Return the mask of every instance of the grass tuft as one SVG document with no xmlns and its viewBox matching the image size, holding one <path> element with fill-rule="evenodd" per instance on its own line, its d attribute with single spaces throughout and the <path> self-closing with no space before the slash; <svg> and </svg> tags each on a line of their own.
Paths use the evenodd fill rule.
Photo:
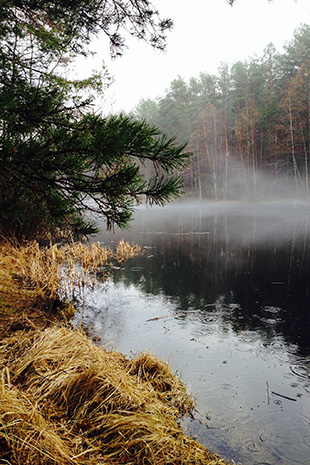
<svg viewBox="0 0 310 465">
<path fill-rule="evenodd" d="M 180 416 L 191 412 L 194 406 L 192 398 L 187 394 L 183 383 L 172 371 L 169 365 L 150 353 L 140 354 L 130 360 L 116 351 L 108 351 L 95 345 L 82 331 L 59 325 L 60 317 L 49 311 L 77 289 L 82 292 L 85 286 L 93 286 L 93 275 L 99 270 L 105 274 L 107 264 L 116 260 L 120 263 L 139 252 L 139 248 L 122 242 L 114 254 L 99 244 L 41 247 L 34 242 L 19 247 L 4 241 L 0 246 L 0 463 L 14 465 L 28 464 L 45 465 L 117 465 L 121 464 L 142 465 L 220 465 L 226 462 L 183 433 L 178 422 Z M 74 312 L 70 302 L 65 305 L 67 314 Z"/>
<path fill-rule="evenodd" d="M 131 360 L 117 352 L 104 350 L 91 342 L 83 332 L 64 327 L 54 327 L 43 330 L 33 330 L 22 336 L 3 339 L 0 345 L 0 355 L 2 375 L 0 405 L 0 459 L 9 461 L 12 465 L 22 463 L 51 464 L 96 464 L 109 463 L 116 464 L 157 465 L 224 464 L 223 460 L 207 451 L 204 447 L 184 434 L 178 423 L 178 416 L 193 409 L 193 400 L 187 396 L 183 382 L 174 375 L 169 366 L 151 354 L 143 354 Z"/>
</svg>

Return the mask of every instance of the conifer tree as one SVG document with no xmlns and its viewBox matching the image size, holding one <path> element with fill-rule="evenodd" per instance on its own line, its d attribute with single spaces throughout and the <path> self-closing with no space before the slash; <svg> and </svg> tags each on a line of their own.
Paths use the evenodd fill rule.
<svg viewBox="0 0 310 465">
<path fill-rule="evenodd" d="M 90 40 L 101 32 L 109 38 L 111 56 L 119 56 L 125 46 L 126 31 L 160 49 L 164 49 L 166 33 L 172 25 L 171 20 L 163 20 L 148 0 L 68 0 L 60 2 L 53 0 L 0 0 L 0 231 L 5 234 L 13 234 L 17 237 L 37 236 L 41 230 L 67 225 L 74 231 L 86 234 L 95 232 L 95 225 L 86 211 L 105 217 L 108 228 L 115 223 L 122 227 L 127 225 L 134 204 L 144 199 L 151 203 L 162 204 L 180 194 L 182 182 L 175 170 L 181 170 L 189 157 L 182 146 L 176 145 L 174 139 L 169 139 L 156 128 L 123 115 L 106 117 L 93 113 L 90 106 L 92 94 L 103 91 L 104 83 L 102 73 L 94 74 L 84 80 L 71 80 L 64 77 L 67 64 L 78 55 L 87 55 Z M 155 176 L 146 180 L 138 166 L 149 159 L 155 168 Z"/>
</svg>

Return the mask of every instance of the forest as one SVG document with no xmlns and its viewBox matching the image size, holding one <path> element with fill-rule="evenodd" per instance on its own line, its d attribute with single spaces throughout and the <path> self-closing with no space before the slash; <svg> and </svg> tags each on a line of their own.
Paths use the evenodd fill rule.
<svg viewBox="0 0 310 465">
<path fill-rule="evenodd" d="M 233 63 L 230 67 L 225 63 L 220 66 L 217 75 L 202 73 L 197 77 L 192 77 L 187 83 L 180 75 L 171 84 L 165 95 L 155 100 L 148 99 L 140 101 L 134 112 L 135 117 L 157 126 L 169 136 L 176 136 L 179 143 L 187 143 L 187 149 L 193 153 L 190 164 L 183 172 L 185 193 L 191 198 L 221 200 L 261 200 L 288 197 L 303 199 L 309 195 L 310 106 L 310 25 L 301 25 L 295 32 L 292 39 L 285 43 L 282 52 L 278 52 L 272 43 L 266 46 L 262 55 Z M 202 67 L 207 65 L 202 57 Z"/>
</svg>

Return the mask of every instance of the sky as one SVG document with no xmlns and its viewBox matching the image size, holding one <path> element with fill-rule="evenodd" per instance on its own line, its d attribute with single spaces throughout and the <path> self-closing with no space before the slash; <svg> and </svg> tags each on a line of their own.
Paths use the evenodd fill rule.
<svg viewBox="0 0 310 465">
<path fill-rule="evenodd" d="M 100 101 L 103 113 L 117 113 L 121 111 L 129 112 L 143 99 L 160 97 L 164 96 L 172 81 L 179 76 L 188 82 L 191 77 L 198 77 L 201 72 L 216 74 L 221 63 L 225 62 L 230 65 L 236 61 L 262 55 L 263 51 L 268 44 L 272 42 L 278 51 L 282 51 L 282 46 L 293 38 L 294 31 L 302 24 L 310 24 L 310 0 L 302 0 L 236 0 L 233 8 L 224 0 L 153 0 L 153 4 L 158 8 L 162 17 L 170 17 L 174 22 L 174 29 L 168 33 L 166 53 L 154 50 L 147 44 L 132 38 L 128 39 L 128 48 L 122 57 L 115 60 L 109 58 L 106 41 L 99 37 L 90 47 L 97 53 L 93 58 L 79 61 L 78 67 L 82 74 L 99 67 L 104 60 L 114 81 Z"/>
</svg>

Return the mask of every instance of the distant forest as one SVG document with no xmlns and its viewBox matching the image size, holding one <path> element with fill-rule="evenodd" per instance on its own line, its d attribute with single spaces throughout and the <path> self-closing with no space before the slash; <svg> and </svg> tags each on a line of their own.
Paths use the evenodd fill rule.
<svg viewBox="0 0 310 465">
<path fill-rule="evenodd" d="M 193 153 L 189 167 L 183 172 L 186 195 L 200 199 L 229 200 L 260 200 L 271 196 L 303 198 L 309 195 L 310 133 L 310 25 L 302 25 L 296 31 L 292 40 L 286 43 L 282 53 L 278 53 L 272 43 L 265 48 L 262 58 L 256 56 L 245 61 L 238 61 L 230 67 L 226 64 L 222 64 L 217 75 L 201 73 L 198 78 L 191 78 L 188 83 L 180 77 L 173 81 L 165 96 L 154 100 L 142 100 L 134 111 L 135 117 L 145 119 L 148 123 L 155 124 L 170 137 L 176 136 L 178 143 L 187 143 L 187 149 Z M 200 62 L 204 65 L 203 55 Z"/>
</svg>

